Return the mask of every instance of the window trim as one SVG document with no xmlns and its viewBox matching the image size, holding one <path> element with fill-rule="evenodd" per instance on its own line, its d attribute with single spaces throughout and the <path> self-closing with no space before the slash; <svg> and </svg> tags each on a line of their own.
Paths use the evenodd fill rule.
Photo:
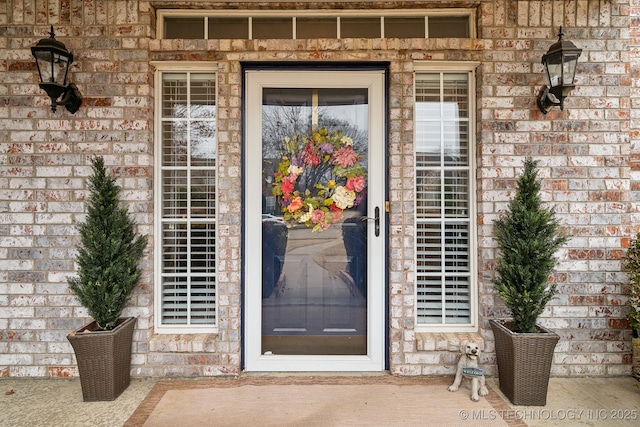
<svg viewBox="0 0 640 427">
<path fill-rule="evenodd" d="M 165 18 L 204 18 L 204 38 L 208 40 L 208 17 L 238 18 L 248 18 L 249 24 L 248 39 L 252 39 L 251 29 L 253 17 L 264 18 L 292 18 L 292 39 L 296 39 L 296 17 L 336 18 L 338 31 L 337 38 L 341 38 L 339 32 L 340 27 L 339 22 L 341 17 L 376 17 L 380 19 L 381 31 L 381 38 L 384 38 L 384 17 L 436 17 L 449 16 L 454 17 L 469 16 L 469 38 L 474 40 L 477 36 L 476 13 L 476 8 L 443 8 L 441 9 L 396 9 L 318 10 L 290 10 L 286 9 L 270 10 L 203 10 L 161 9 L 157 10 L 156 18 L 156 39 L 165 39 L 164 34 Z M 425 19 L 425 39 L 429 39 L 428 34 L 428 19 Z"/>
<path fill-rule="evenodd" d="M 414 82 L 417 74 L 433 72 L 467 72 L 469 77 L 469 145 L 468 150 L 469 156 L 469 224 L 470 241 L 469 254 L 470 276 L 470 324 L 430 324 L 418 323 L 417 245 L 417 239 L 414 240 L 414 263 L 416 270 L 415 278 L 414 311 L 415 331 L 419 333 L 430 332 L 477 332 L 479 327 L 479 306 L 478 249 L 477 197 L 476 192 L 477 185 L 476 160 L 477 139 L 476 130 L 477 113 L 476 108 L 476 70 L 481 64 L 480 62 L 468 61 L 451 62 L 441 61 L 419 61 L 414 63 Z M 413 143 L 414 167 L 417 154 L 416 123 L 414 119 L 414 134 Z M 417 230 L 418 218 L 414 214 L 414 230 Z M 414 200 L 414 212 L 416 212 L 417 194 Z M 415 112 L 415 101 L 416 97 L 414 84 L 414 100 L 413 107 Z M 415 180 L 413 184 L 415 189 Z"/>
<path fill-rule="evenodd" d="M 217 62 L 205 61 L 201 62 L 153 61 L 149 62 L 154 72 L 154 136 L 153 140 L 154 154 L 154 176 L 153 180 L 154 186 L 154 274 L 153 309 L 154 319 L 154 333 L 159 334 L 179 334 L 218 333 L 219 327 L 219 291 L 218 282 L 216 279 L 216 287 L 215 310 L 216 314 L 215 325 L 161 325 L 162 313 L 162 253 L 162 176 L 161 172 L 162 168 L 162 76 L 163 72 L 204 72 L 218 74 Z M 217 259 L 219 240 L 216 231 L 216 239 L 214 248 L 216 261 L 216 273 L 218 264 Z M 218 231 L 218 217 L 216 209 L 216 217 L 213 223 Z M 218 162 L 216 161 L 214 174 L 218 175 Z M 216 83 L 216 106 L 218 103 L 218 87 Z"/>
</svg>

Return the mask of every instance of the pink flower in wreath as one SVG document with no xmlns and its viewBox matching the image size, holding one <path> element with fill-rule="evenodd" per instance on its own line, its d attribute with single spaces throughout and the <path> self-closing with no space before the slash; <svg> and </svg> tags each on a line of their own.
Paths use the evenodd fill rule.
<svg viewBox="0 0 640 427">
<path fill-rule="evenodd" d="M 320 155 L 316 151 L 315 147 L 310 140 L 305 147 L 302 153 L 303 160 L 305 165 L 311 167 L 317 167 L 321 162 Z"/>
<path fill-rule="evenodd" d="M 346 183 L 345 188 L 352 191 L 359 192 L 363 190 L 365 186 L 365 180 L 363 176 L 360 176 L 352 178 L 348 178 Z"/>
<path fill-rule="evenodd" d="M 294 189 L 294 185 L 292 180 L 290 176 L 289 176 L 282 179 L 281 190 L 284 195 L 288 195 L 292 193 Z"/>
<path fill-rule="evenodd" d="M 331 213 L 332 219 L 332 223 L 336 223 L 340 221 L 342 217 L 342 210 L 333 210 L 329 213 Z"/>
<path fill-rule="evenodd" d="M 300 209 L 303 205 L 303 201 L 301 197 L 297 196 L 299 197 L 295 197 L 287 207 L 287 210 L 291 213 L 293 213 Z"/>
<path fill-rule="evenodd" d="M 334 154 L 332 159 L 333 163 L 342 167 L 345 168 L 352 166 L 359 160 L 359 156 L 357 154 L 353 149 L 352 146 L 345 146 L 347 147 L 342 147 L 336 152 Z"/>
<path fill-rule="evenodd" d="M 311 222 L 316 224 L 320 224 L 324 223 L 325 219 L 325 212 L 320 209 L 315 209 L 312 213 Z"/>
</svg>

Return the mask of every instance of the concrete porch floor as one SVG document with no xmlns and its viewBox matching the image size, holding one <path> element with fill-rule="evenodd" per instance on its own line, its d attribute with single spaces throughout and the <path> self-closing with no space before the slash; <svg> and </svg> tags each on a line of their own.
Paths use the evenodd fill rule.
<svg viewBox="0 0 640 427">
<path fill-rule="evenodd" d="M 519 419 L 525 422 L 528 427 L 582 427 L 586 426 L 621 427 L 634 427 L 640 425 L 640 382 L 630 377 L 600 377 L 596 378 L 551 378 L 547 396 L 547 405 L 543 407 L 535 406 L 513 406 L 504 395 L 500 392 L 497 378 L 486 379 L 491 389 L 500 395 L 513 411 L 507 414 L 502 414 L 504 418 Z"/>
<path fill-rule="evenodd" d="M 0 426 L 5 427 L 51 427 L 122 426 L 129 418 L 154 386 L 157 379 L 132 379 L 131 385 L 113 402 L 83 402 L 79 378 L 57 379 L 2 378 L 0 382 Z M 500 414 L 484 413 L 472 414 L 476 417 L 491 417 L 496 415 L 513 420 L 522 420 L 528 427 L 627 426 L 640 426 L 640 383 L 630 377 L 612 377 L 608 378 L 551 378 L 546 407 L 528 407 L 508 405 L 510 409 Z M 493 391 L 504 398 L 500 392 L 496 378 L 489 378 L 488 382 Z M 447 397 L 447 390 L 443 387 L 443 398 Z M 474 425 L 470 419 L 468 425 Z M 375 425 L 374 419 L 370 425 Z"/>
</svg>

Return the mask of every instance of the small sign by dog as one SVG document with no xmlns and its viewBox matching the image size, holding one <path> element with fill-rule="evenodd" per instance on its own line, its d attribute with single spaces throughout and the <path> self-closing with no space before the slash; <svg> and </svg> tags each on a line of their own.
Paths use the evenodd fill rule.
<svg viewBox="0 0 640 427">
<path fill-rule="evenodd" d="M 482 377 L 484 374 L 484 369 L 475 367 L 463 367 L 462 370 L 462 375 L 468 377 Z"/>
</svg>

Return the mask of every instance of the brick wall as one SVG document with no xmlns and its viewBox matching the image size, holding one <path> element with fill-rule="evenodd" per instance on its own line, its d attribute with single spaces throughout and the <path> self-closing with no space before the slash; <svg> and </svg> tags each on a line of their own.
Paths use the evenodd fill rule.
<svg viewBox="0 0 640 427">
<path fill-rule="evenodd" d="M 633 184 L 629 164 L 632 87 L 630 76 L 629 5 L 626 1 L 524 2 L 483 2 L 481 9 L 481 37 L 487 42 L 480 85 L 481 128 L 479 134 L 479 230 L 480 234 L 482 311 L 485 328 L 487 318 L 504 316 L 505 312 L 491 285 L 492 266 L 495 244 L 491 238 L 491 224 L 513 193 L 514 179 L 525 155 L 531 155 L 541 160 L 541 174 L 544 178 L 544 198 L 556 207 L 570 242 L 560 254 L 561 261 L 555 278 L 560 293 L 551 301 L 540 322 L 559 333 L 562 339 L 557 347 L 552 373 L 556 375 L 617 375 L 628 371 L 630 334 L 625 317 L 624 279 L 620 260 L 634 226 L 633 213 L 637 208 L 631 189 Z M 554 39 L 561 24 L 566 38 L 583 49 L 576 75 L 576 88 L 566 102 L 564 112 L 554 108 L 546 117 L 535 108 L 534 98 L 543 82 L 540 59 Z"/>
<path fill-rule="evenodd" d="M 138 316 L 133 359 L 134 376 L 175 376 L 233 374 L 240 371 L 241 275 L 241 106 L 240 60 L 389 61 L 391 70 L 389 139 L 390 249 L 390 361 L 393 374 L 453 374 L 456 346 L 470 335 L 423 334 L 416 331 L 414 320 L 413 227 L 413 149 L 412 97 L 414 60 L 481 61 L 477 74 L 477 151 L 479 334 L 485 341 L 484 364 L 494 374 L 493 343 L 487 319 L 509 315 L 490 284 L 496 247 L 491 237 L 493 218 L 507 206 L 524 156 L 531 155 L 541 160 L 545 199 L 554 204 L 571 242 L 562 252 L 557 276 L 560 294 L 549 305 L 540 322 L 561 334 L 553 368 L 553 375 L 618 375 L 630 371 L 630 335 L 624 309 L 624 281 L 619 260 L 638 224 L 638 126 L 636 118 L 638 44 L 636 40 L 639 4 L 623 0 L 531 1 L 500 0 L 456 3 L 478 8 L 478 39 L 472 40 L 313 40 L 303 43 L 287 40 L 222 41 L 155 40 L 153 2 L 129 0 L 0 1 L 0 110 L 0 376 L 77 376 L 73 353 L 65 334 L 87 322 L 87 313 L 68 292 L 65 278 L 74 272 L 73 253 L 77 237 L 74 224 L 83 214 L 90 155 L 102 154 L 124 188 L 123 193 L 143 232 L 153 235 L 153 72 L 149 61 L 216 60 L 219 79 L 219 209 L 218 238 L 222 251 L 219 258 L 219 334 L 163 336 L 153 334 L 153 259 L 151 249 L 144 265 L 145 274 L 125 314 Z M 72 78 L 84 95 L 83 107 L 73 116 L 62 108 L 51 114 L 49 100 L 38 87 L 30 49 L 54 24 L 57 36 L 75 55 Z M 555 108 L 544 117 L 534 103 L 544 79 L 540 58 L 555 40 L 560 24 L 566 36 L 582 49 L 575 88 L 561 112 Z M 412 7 L 414 2 L 350 3 L 343 7 Z M 447 5 L 442 2 L 414 4 L 426 8 Z M 313 7 L 312 3 L 296 3 L 296 7 Z"/>
<path fill-rule="evenodd" d="M 66 278 L 74 272 L 73 258 L 77 236 L 75 222 L 84 218 L 84 202 L 87 192 L 85 179 L 91 172 L 89 157 L 102 154 L 123 188 L 123 197 L 140 226 L 139 232 L 151 234 L 153 225 L 152 168 L 152 80 L 147 49 L 151 18 L 149 3 L 125 1 L 0 1 L 0 77 L 4 83 L 0 88 L 0 328 L 0 375 L 21 376 L 60 376 L 77 375 L 74 355 L 65 335 L 87 323 L 88 314 L 68 292 Z M 39 88 L 30 47 L 48 34 L 50 25 L 54 25 L 57 39 L 61 40 L 75 56 L 72 79 L 85 97 L 80 111 L 73 116 L 60 106 L 55 114 L 50 111 L 50 101 Z M 152 261 L 150 256 L 144 263 L 145 273 L 140 286 L 136 289 L 126 315 L 138 315 L 136 362 L 145 362 L 137 357 L 144 350 L 151 325 Z"/>
</svg>

